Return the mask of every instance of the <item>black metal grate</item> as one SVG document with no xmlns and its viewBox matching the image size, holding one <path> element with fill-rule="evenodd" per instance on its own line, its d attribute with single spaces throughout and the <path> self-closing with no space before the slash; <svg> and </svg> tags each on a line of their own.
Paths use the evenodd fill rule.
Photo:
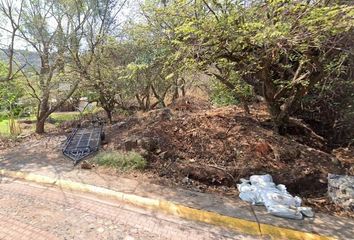
<svg viewBox="0 0 354 240">
<path fill-rule="evenodd" d="M 73 160 L 75 165 L 81 160 L 99 150 L 100 142 L 101 144 L 101 139 L 103 132 L 103 125 L 100 121 L 87 128 L 79 128 L 81 127 L 76 128 L 67 140 L 64 146 L 63 150 L 63 154 Z"/>
</svg>

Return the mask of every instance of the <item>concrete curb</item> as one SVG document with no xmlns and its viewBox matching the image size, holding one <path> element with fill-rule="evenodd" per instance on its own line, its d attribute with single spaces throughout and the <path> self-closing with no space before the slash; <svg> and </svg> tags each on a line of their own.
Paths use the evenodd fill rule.
<svg viewBox="0 0 354 240">
<path fill-rule="evenodd" d="M 75 182 L 68 180 L 57 179 L 49 177 L 25 172 L 0 169 L 0 174 L 4 176 L 30 181 L 42 184 L 51 184 L 66 189 L 91 193 L 112 198 L 132 204 L 137 206 L 160 211 L 187 219 L 203 222 L 233 229 L 241 233 L 259 236 L 267 235 L 273 239 L 310 240 L 331 240 L 336 238 L 328 236 L 322 236 L 314 233 L 304 232 L 292 229 L 274 226 L 267 224 L 259 223 L 252 221 L 228 216 L 217 213 L 189 207 L 176 203 L 164 200 L 154 199 L 116 191 L 105 188 L 92 185 Z"/>
</svg>

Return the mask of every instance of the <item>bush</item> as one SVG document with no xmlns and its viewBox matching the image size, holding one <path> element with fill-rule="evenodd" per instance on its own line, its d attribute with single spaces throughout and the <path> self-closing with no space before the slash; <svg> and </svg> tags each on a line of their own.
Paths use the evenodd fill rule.
<svg viewBox="0 0 354 240">
<path fill-rule="evenodd" d="M 238 99 L 237 100 L 231 90 L 227 89 L 225 86 L 218 82 L 216 82 L 212 85 L 211 94 L 211 100 L 214 105 L 218 106 L 222 106 L 235 105 L 240 103 Z"/>
<path fill-rule="evenodd" d="M 108 151 L 104 152 L 102 152 L 97 155 L 94 159 L 94 160 L 98 165 L 110 167 L 122 170 L 123 171 L 136 170 L 140 170 L 145 168 L 147 164 L 147 161 L 138 153 L 132 151 L 130 152 Z"/>
<path fill-rule="evenodd" d="M 7 120 L 8 118 L 8 114 L 5 112 L 0 112 L 0 121 Z"/>
<path fill-rule="evenodd" d="M 238 105 L 246 103 L 249 104 L 255 101 L 253 90 L 253 89 L 249 84 L 242 82 L 239 78 L 235 77 L 234 78 L 234 79 L 229 81 L 236 87 L 233 89 L 227 88 L 225 85 L 217 81 L 213 82 L 213 83 L 211 87 L 211 99 L 212 103 L 218 106 Z"/>
<path fill-rule="evenodd" d="M 354 72 L 349 70 L 354 68 L 354 57 L 351 57 L 348 61 L 342 64 L 344 70 L 338 73 L 330 76 L 324 84 L 315 85 L 313 89 L 309 92 L 307 96 L 303 98 L 300 109 L 294 113 L 295 117 L 303 119 L 318 134 L 326 138 L 329 147 L 336 148 L 341 146 L 345 147 L 354 143 L 354 120 Z"/>
</svg>

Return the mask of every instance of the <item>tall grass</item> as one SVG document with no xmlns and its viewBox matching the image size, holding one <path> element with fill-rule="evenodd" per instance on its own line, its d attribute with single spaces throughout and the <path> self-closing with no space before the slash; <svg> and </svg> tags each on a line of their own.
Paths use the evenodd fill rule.
<svg viewBox="0 0 354 240">
<path fill-rule="evenodd" d="M 13 117 L 11 117 L 5 120 L 0 121 L 0 135 L 11 136 L 16 136 L 20 134 L 21 134 L 21 129 L 19 124 L 15 118 Z"/>
</svg>

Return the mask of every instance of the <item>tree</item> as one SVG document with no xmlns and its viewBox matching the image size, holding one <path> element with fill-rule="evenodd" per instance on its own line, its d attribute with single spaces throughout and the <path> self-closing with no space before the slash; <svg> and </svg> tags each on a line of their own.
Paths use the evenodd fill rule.
<svg viewBox="0 0 354 240">
<path fill-rule="evenodd" d="M 156 11 L 155 6 L 157 5 L 165 8 L 167 2 L 158 5 L 155 1 L 147 1 L 141 8 L 142 21 L 127 26 L 125 31 L 127 40 L 134 46 L 135 57 L 134 61 L 129 64 L 127 68 L 127 81 L 130 82 L 130 90 L 135 93 L 136 99 L 141 109 L 146 111 L 154 108 L 157 106 L 166 107 L 167 103 L 166 100 L 168 96 L 172 96 L 172 103 L 181 95 L 184 96 L 188 90 L 187 88 L 191 85 L 190 79 L 186 77 L 186 74 L 190 75 L 193 71 L 190 65 L 182 61 L 184 56 L 178 54 L 178 48 L 170 43 L 174 36 L 173 28 L 178 25 L 179 19 L 174 16 L 161 15 Z"/>
<path fill-rule="evenodd" d="M 65 18 L 62 13 L 59 13 L 56 7 L 60 4 L 55 1 L 33 1 L 29 0 L 21 2 L 21 10 L 23 7 L 23 14 L 17 19 L 14 18 L 12 13 L 18 11 L 16 8 L 9 8 L 9 13 L 5 14 L 8 20 L 19 33 L 15 35 L 25 40 L 38 55 L 40 59 L 41 65 L 39 69 L 33 66 L 33 70 L 35 74 L 30 81 L 27 77 L 27 82 L 32 92 L 32 94 L 38 101 L 36 118 L 37 118 L 36 133 L 44 133 L 44 124 L 49 115 L 57 109 L 70 97 L 77 87 L 78 81 L 76 81 L 66 95 L 55 104 L 50 107 L 51 91 L 55 85 L 52 81 L 54 75 L 57 71 L 63 56 L 60 52 L 65 45 L 64 30 L 62 27 L 64 24 Z M 49 21 L 55 21 L 54 24 Z M 28 65 L 32 65 L 28 61 Z M 67 30 L 69 31 L 71 25 Z"/>
<path fill-rule="evenodd" d="M 121 108 L 124 108 L 126 85 L 123 78 L 127 64 L 132 61 L 130 52 L 131 50 L 130 45 L 119 42 L 113 38 L 108 37 L 103 45 L 102 43 L 96 50 L 92 62 L 92 67 L 88 70 L 89 78 L 85 81 L 83 86 L 95 96 L 92 100 L 98 101 L 107 114 L 108 119 L 112 124 L 112 114 L 114 109 L 117 105 Z"/>
<path fill-rule="evenodd" d="M 116 33 L 116 29 L 119 24 L 116 19 L 118 14 L 120 13 L 127 1 L 127 0 L 120 1 L 116 0 L 105 0 L 98 2 L 95 17 L 88 20 L 88 25 L 89 27 L 86 35 L 87 49 L 86 53 L 82 57 L 73 55 L 77 67 L 81 74 L 85 79 L 84 86 L 96 95 L 98 101 L 106 112 L 108 119 L 112 124 L 112 113 L 117 103 L 117 96 L 122 96 L 117 93 L 121 90 L 120 88 L 119 77 L 121 65 L 126 61 L 126 50 L 122 49 L 122 45 L 117 44 L 116 40 L 111 36 Z"/>
<path fill-rule="evenodd" d="M 263 1 L 259 0 L 242 5 L 242 1 L 225 1 L 221 2 L 211 1 L 170 1 L 166 7 L 155 7 L 161 17 L 175 15 L 184 19 L 183 23 L 174 28 L 174 39 L 170 42 L 179 48 L 180 55 L 188 56 L 202 68 L 210 72 L 210 68 L 231 69 L 246 83 L 255 86 L 261 85 L 266 102 L 276 130 L 280 133 L 285 133 L 288 125 L 290 114 L 296 110 L 302 98 L 317 84 L 321 84 L 329 75 L 329 67 L 335 61 L 351 54 L 348 50 L 347 40 L 353 37 L 353 21 L 354 8 L 346 5 L 327 5 L 315 3 L 311 1 L 291 1 L 283 0 Z"/>
<path fill-rule="evenodd" d="M 21 0 L 19 4 L 20 6 L 16 11 L 12 10 L 16 7 L 14 7 L 14 3 L 11 1 L 1 1 L 0 4 L 0 12 L 7 17 L 4 18 L 12 19 L 10 21 L 5 23 L 11 25 L 11 29 L 6 29 L 6 32 L 10 33 L 10 39 L 11 37 L 10 43 L 7 50 L 3 50 L 6 55 L 7 55 L 8 59 L 8 70 L 7 74 L 5 78 L 3 76 L 2 80 L 8 81 L 14 79 L 16 75 L 16 74 L 20 72 L 24 66 L 20 67 L 16 72 L 13 71 L 14 67 L 14 50 L 15 38 L 17 33 L 19 29 L 19 24 L 21 19 L 23 7 L 23 0 Z"/>
<path fill-rule="evenodd" d="M 88 71 L 94 55 L 95 49 L 101 42 L 101 35 L 103 35 L 109 25 L 114 19 L 108 19 L 108 14 L 118 1 L 110 0 L 78 0 L 62 1 L 24 0 L 20 7 L 23 9 L 20 19 L 15 19 L 13 14 L 4 14 L 18 32 L 17 37 L 21 38 L 28 43 L 33 50 L 39 55 L 41 64 L 39 69 L 33 66 L 33 75 L 27 74 L 27 83 L 32 95 L 37 101 L 37 112 L 36 116 L 37 120 L 36 129 L 36 133 L 43 133 L 45 122 L 49 115 L 58 109 L 74 93 L 82 78 L 89 78 Z M 60 83 L 59 74 L 76 78 L 67 82 L 65 90 L 61 92 L 59 100 L 52 96 L 57 92 Z M 20 12 L 15 7 L 8 10 L 14 12 Z M 84 61 L 82 61 L 81 55 L 85 55 Z M 26 63 L 31 66 L 30 62 Z"/>
</svg>

